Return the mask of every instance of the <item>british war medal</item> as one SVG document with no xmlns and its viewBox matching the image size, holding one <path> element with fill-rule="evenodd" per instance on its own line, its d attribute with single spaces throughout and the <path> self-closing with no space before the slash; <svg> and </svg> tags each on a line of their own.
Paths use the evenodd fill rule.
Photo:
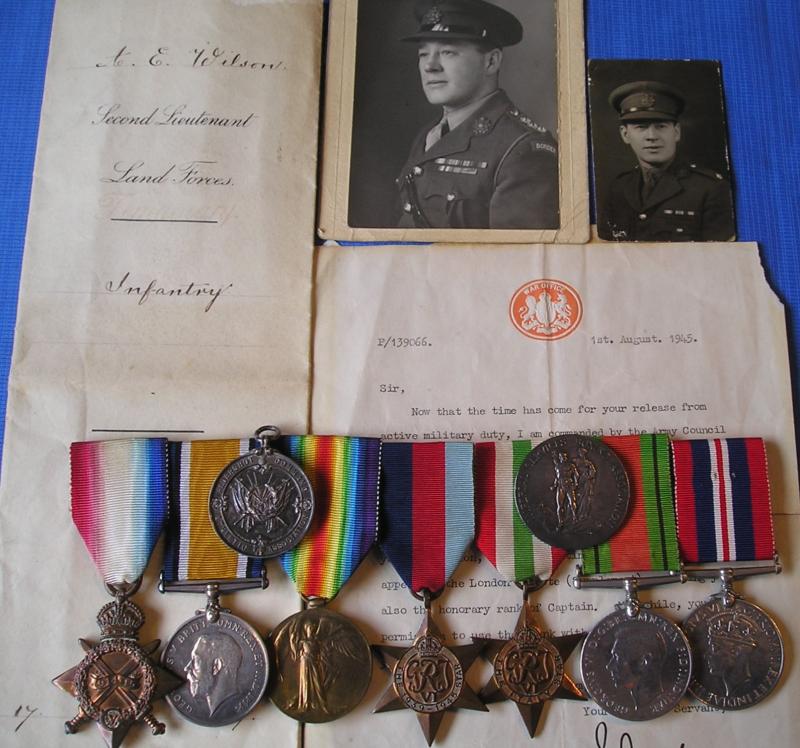
<svg viewBox="0 0 800 748">
<path fill-rule="evenodd" d="M 516 704 L 532 739 L 534 735 L 546 701 L 554 698 L 586 700 L 581 690 L 565 671 L 565 661 L 583 638 L 583 633 L 550 638 L 543 633 L 529 601 L 533 592 L 544 585 L 567 555 L 565 550 L 548 545 L 534 536 L 523 522 L 514 502 L 514 478 L 531 447 L 530 440 L 498 443 L 479 443 L 475 445 L 476 546 L 503 576 L 523 588 L 523 605 L 511 640 L 490 640 L 484 653 L 494 665 L 492 678 L 479 695 L 487 704 L 509 699 Z"/>
<path fill-rule="evenodd" d="M 169 482 L 170 512 L 167 524 L 164 560 L 160 587 L 163 592 L 185 592 L 206 593 L 206 607 L 181 625 L 164 648 L 161 662 L 185 683 L 168 695 L 168 700 L 182 717 L 199 725 L 217 727 L 237 722 L 246 716 L 261 700 L 268 683 L 269 663 L 265 642 L 249 624 L 220 605 L 219 594 L 267 586 L 263 559 L 243 556 L 223 543 L 214 530 L 209 514 L 209 493 L 218 475 L 234 461 L 250 454 L 260 446 L 257 442 L 245 439 L 169 443 Z"/>
<path fill-rule="evenodd" d="M 720 578 L 722 589 L 707 602 L 694 609 L 682 625 L 694 652 L 694 666 L 689 690 L 698 699 L 718 709 L 737 710 L 749 707 L 761 701 L 775 688 L 783 670 L 783 645 L 779 629 L 771 617 L 759 607 L 743 599 L 732 588 L 736 578 L 781 571 L 775 549 L 771 502 L 764 441 L 756 438 L 675 441 L 672 445 L 675 474 L 680 547 L 690 578 Z"/>
<path fill-rule="evenodd" d="M 366 638 L 350 620 L 326 607 L 349 579 L 375 542 L 377 530 L 378 492 L 381 447 L 380 440 L 369 438 L 311 435 L 286 437 L 280 441 L 280 449 L 299 463 L 310 478 L 316 498 L 314 517 L 308 532 L 298 546 L 282 555 L 279 561 L 308 605 L 305 609 L 280 623 L 271 634 L 277 673 L 270 697 L 280 710 L 300 722 L 317 723 L 332 721 L 346 714 L 360 703 L 369 686 L 372 670 L 372 653 Z"/>
<path fill-rule="evenodd" d="M 627 599 L 590 631 L 583 645 L 581 656 L 582 684 L 590 696 L 605 710 L 621 719 L 636 720 L 653 719 L 673 709 L 686 691 L 691 674 L 692 657 L 686 637 L 674 623 L 639 604 L 637 589 L 669 582 L 682 581 L 673 503 L 669 443 L 666 435 L 643 435 L 628 437 L 607 437 L 603 441 L 616 452 L 625 467 L 631 483 L 631 508 L 625 523 L 609 542 L 583 550 L 582 573 L 577 580 L 581 587 L 624 587 Z M 590 575 L 603 575 L 596 580 Z"/>
<path fill-rule="evenodd" d="M 457 647 L 446 647 L 443 635 L 431 618 L 430 604 L 443 590 L 474 536 L 473 444 L 453 442 L 389 443 L 383 446 L 383 486 L 380 541 L 383 552 L 413 594 L 425 603 L 425 616 L 411 648 L 381 646 L 381 651 L 394 661 L 391 682 L 375 708 L 375 712 L 409 708 L 416 713 L 428 745 L 434 741 L 445 711 L 461 707 L 486 711 L 485 706 L 466 682 L 466 673 L 484 646 L 484 640 Z"/>
<path fill-rule="evenodd" d="M 67 734 L 76 732 L 84 722 L 95 721 L 108 745 L 117 748 L 135 722 L 144 723 L 155 734 L 162 734 L 166 727 L 152 714 L 152 703 L 179 685 L 180 681 L 149 659 L 161 642 L 138 643 L 138 632 L 144 623 L 144 612 L 128 598 L 136 592 L 154 546 L 163 528 L 167 508 L 166 440 L 141 438 L 115 441 L 73 443 L 70 450 L 72 518 L 113 600 L 100 609 L 97 619 L 101 632 L 101 642 L 94 644 L 82 639 L 80 643 L 86 654 L 80 663 L 54 679 L 56 685 L 76 698 L 79 704 L 77 716 L 65 723 Z"/>
</svg>

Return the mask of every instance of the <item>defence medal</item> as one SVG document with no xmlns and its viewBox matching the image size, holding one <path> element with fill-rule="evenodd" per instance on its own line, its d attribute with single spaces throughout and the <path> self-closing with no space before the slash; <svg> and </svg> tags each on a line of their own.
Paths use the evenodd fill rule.
<svg viewBox="0 0 800 748">
<path fill-rule="evenodd" d="M 182 685 L 167 696 L 168 701 L 183 718 L 202 726 L 217 727 L 238 722 L 258 704 L 266 690 L 269 673 L 269 658 L 263 638 L 247 623 L 220 605 L 220 594 L 251 588 L 266 588 L 267 582 L 263 559 L 242 556 L 222 542 L 213 529 L 209 514 L 209 492 L 215 479 L 231 462 L 251 454 L 251 442 L 245 439 L 169 443 L 169 518 L 167 523 L 164 560 L 159 589 L 163 592 L 198 592 L 207 594 L 206 607 L 181 625 L 168 642 L 162 654 L 162 664 L 182 680 Z"/>
<path fill-rule="evenodd" d="M 568 553 L 564 550 L 548 545 L 534 536 L 524 524 L 515 505 L 513 492 L 514 480 L 520 465 L 531 449 L 530 440 L 500 443 L 480 443 L 475 445 L 476 546 L 502 575 L 523 589 L 523 606 L 511 640 L 490 640 L 484 653 L 493 665 L 492 679 L 479 693 L 485 703 L 494 703 L 508 699 L 516 703 L 531 738 L 535 737 L 537 726 L 546 702 L 554 697 L 586 701 L 579 687 L 565 671 L 565 662 L 585 635 L 581 633 L 548 638 L 539 626 L 530 600 L 532 593 L 544 586 Z"/>
<path fill-rule="evenodd" d="M 584 688 L 599 705 L 614 716 L 629 720 L 650 720 L 676 707 L 687 688 L 691 674 L 692 658 L 687 638 L 677 625 L 640 604 L 637 593 L 640 588 L 684 580 L 680 567 L 672 493 L 668 438 L 664 435 L 642 435 L 630 437 L 609 437 L 603 440 L 620 456 L 631 482 L 631 509 L 625 524 L 609 542 L 583 551 L 577 582 L 579 588 L 624 587 L 627 599 L 590 631 L 582 647 L 580 668 Z"/>
<path fill-rule="evenodd" d="M 113 601 L 103 606 L 97 617 L 102 639 L 97 645 L 80 639 L 86 655 L 80 663 L 54 679 L 53 683 L 79 701 L 78 715 L 64 724 L 67 735 L 75 733 L 84 722 L 95 721 L 108 745 L 117 748 L 135 722 L 142 722 L 156 734 L 162 734 L 166 727 L 152 714 L 152 703 L 179 685 L 180 681 L 149 659 L 161 642 L 138 643 L 138 632 L 144 623 L 143 611 L 128 598 L 138 590 L 146 565 L 163 527 L 167 511 L 166 444 L 165 439 L 129 439 L 117 441 L 72 443 L 70 451 L 72 517 Z"/>
<path fill-rule="evenodd" d="M 684 567 L 690 579 L 719 578 L 722 590 L 694 610 L 682 624 L 694 654 L 694 665 L 689 691 L 702 702 L 719 709 L 730 710 L 745 709 L 759 702 L 771 693 L 781 677 L 784 658 L 781 634 L 774 620 L 759 607 L 743 599 L 733 589 L 734 579 L 781 571 L 775 548 L 771 501 L 764 441 L 757 438 L 676 441 L 672 443 L 681 554 L 690 565 Z"/>
<path fill-rule="evenodd" d="M 299 545 L 281 556 L 280 563 L 308 605 L 305 609 L 280 623 L 271 635 L 277 673 L 270 697 L 277 707 L 292 718 L 305 723 L 322 723 L 340 718 L 358 705 L 368 689 L 372 672 L 372 653 L 366 638 L 350 620 L 326 607 L 349 579 L 375 542 L 377 529 L 378 496 L 381 444 L 379 439 L 335 436 L 295 436 L 282 439 L 280 449 L 296 459 L 308 475 L 314 488 L 316 507 L 310 529 Z"/>
<path fill-rule="evenodd" d="M 262 558 L 276 557 L 297 545 L 308 530 L 314 510 L 313 493 L 308 478 L 300 467 L 287 456 L 273 449 L 271 445 L 281 434 L 275 426 L 263 426 L 256 431 L 254 448 L 234 459 L 220 471 L 211 488 L 209 502 L 211 521 L 215 530 L 224 543 L 243 556 Z"/>
<path fill-rule="evenodd" d="M 448 647 L 431 616 L 431 601 L 440 595 L 474 536 L 473 444 L 439 441 L 435 443 L 388 443 L 383 446 L 383 498 L 381 510 L 381 549 L 414 595 L 425 603 L 425 616 L 411 648 L 380 646 L 380 651 L 394 661 L 390 684 L 373 711 L 380 712 L 408 708 L 416 713 L 428 745 L 433 742 L 445 712 L 450 709 L 463 708 L 488 711 L 466 681 L 466 673 L 485 645 L 485 640 L 475 640 L 468 646 Z"/>
<path fill-rule="evenodd" d="M 615 534 L 625 520 L 629 508 L 630 492 L 628 477 L 618 456 L 603 441 L 576 434 L 566 434 L 548 439 L 528 452 L 517 471 L 515 483 L 516 506 L 523 521 L 535 536 L 549 545 L 572 550 L 601 544 Z"/>
</svg>

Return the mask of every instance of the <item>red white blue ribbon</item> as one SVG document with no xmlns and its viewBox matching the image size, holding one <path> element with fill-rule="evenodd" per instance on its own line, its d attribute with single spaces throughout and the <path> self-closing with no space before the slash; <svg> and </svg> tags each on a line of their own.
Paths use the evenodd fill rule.
<svg viewBox="0 0 800 748">
<path fill-rule="evenodd" d="M 775 551 L 771 502 L 764 441 L 759 438 L 672 441 L 679 543 L 683 560 L 696 563 L 713 563 L 735 561 L 773 560 Z"/>
<path fill-rule="evenodd" d="M 123 440 L 73 443 L 70 450 L 71 470 L 71 499 L 72 517 L 97 568 L 107 584 L 133 583 L 141 578 L 157 540 L 163 529 L 167 513 L 167 443 L 165 439 L 132 438 Z"/>
<path fill-rule="evenodd" d="M 460 442 L 390 443 L 383 444 L 382 471 L 383 484 L 379 533 L 381 548 L 404 582 L 414 593 L 439 592 L 456 569 L 474 536 L 473 444 Z"/>
</svg>

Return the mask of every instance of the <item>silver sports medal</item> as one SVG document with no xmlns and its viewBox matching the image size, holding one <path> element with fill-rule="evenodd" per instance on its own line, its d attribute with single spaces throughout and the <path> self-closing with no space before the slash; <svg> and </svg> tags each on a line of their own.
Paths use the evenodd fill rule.
<svg viewBox="0 0 800 748">
<path fill-rule="evenodd" d="M 274 450 L 269 444 L 280 436 L 280 430 L 273 426 L 265 426 L 256 431 L 257 448 L 234 460 L 226 466 L 217 478 L 210 492 L 210 517 L 215 530 L 224 543 L 242 555 L 258 558 L 270 558 L 278 556 L 296 546 L 308 529 L 313 513 L 314 503 L 311 485 L 306 475 L 294 461 Z"/>
</svg>

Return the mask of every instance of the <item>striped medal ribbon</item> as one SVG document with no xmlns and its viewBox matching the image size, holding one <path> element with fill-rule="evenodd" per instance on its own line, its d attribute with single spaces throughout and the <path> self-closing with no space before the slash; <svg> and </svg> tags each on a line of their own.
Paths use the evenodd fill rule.
<svg viewBox="0 0 800 748">
<path fill-rule="evenodd" d="M 72 443 L 70 450 L 72 519 L 104 581 L 109 585 L 134 584 L 141 579 L 155 544 L 163 529 L 167 513 L 167 443 L 165 439 L 133 438 L 122 440 Z"/>
<path fill-rule="evenodd" d="M 674 467 L 680 550 L 685 561 L 700 563 L 770 560 L 774 558 L 775 546 L 765 446 L 761 438 L 736 438 L 728 439 L 674 441 L 672 445 Z"/>
<path fill-rule="evenodd" d="M 245 556 L 228 547 L 219 537 L 212 524 L 209 514 L 209 495 L 216 478 L 229 463 L 250 451 L 254 444 L 248 439 L 229 439 L 169 443 L 169 511 L 163 566 L 163 581 L 167 587 L 173 583 L 261 579 L 264 563 L 262 559 Z"/>
<path fill-rule="evenodd" d="M 617 572 L 676 571 L 680 569 L 674 505 L 673 504 L 669 438 L 663 434 L 643 434 L 635 436 L 604 437 L 603 442 L 613 450 L 621 460 L 629 478 L 631 490 L 630 508 L 627 518 L 617 533 L 607 542 L 582 551 L 583 573 L 588 575 Z"/>
<path fill-rule="evenodd" d="M 520 517 L 514 498 L 515 480 L 521 464 L 532 448 L 531 440 L 520 440 L 509 442 L 491 442 L 475 444 L 475 467 L 476 546 L 505 578 L 520 583 L 538 578 L 541 582 L 549 579 L 567 555 L 567 551 L 547 544 L 535 537 Z"/>
<path fill-rule="evenodd" d="M 418 596 L 425 590 L 432 595 L 440 592 L 457 567 L 473 538 L 475 529 L 474 514 L 473 444 L 458 442 L 429 442 L 425 443 L 386 443 L 383 447 L 383 493 L 381 511 L 381 548 L 405 584 Z"/>
<path fill-rule="evenodd" d="M 303 596 L 332 599 L 351 576 L 375 542 L 377 533 L 378 491 L 381 451 L 381 442 L 377 438 L 308 435 L 283 437 L 276 442 L 276 447 L 299 464 L 308 477 L 314 490 L 315 510 L 311 525 L 303 540 L 293 549 L 280 556 L 280 563 Z"/>
</svg>

